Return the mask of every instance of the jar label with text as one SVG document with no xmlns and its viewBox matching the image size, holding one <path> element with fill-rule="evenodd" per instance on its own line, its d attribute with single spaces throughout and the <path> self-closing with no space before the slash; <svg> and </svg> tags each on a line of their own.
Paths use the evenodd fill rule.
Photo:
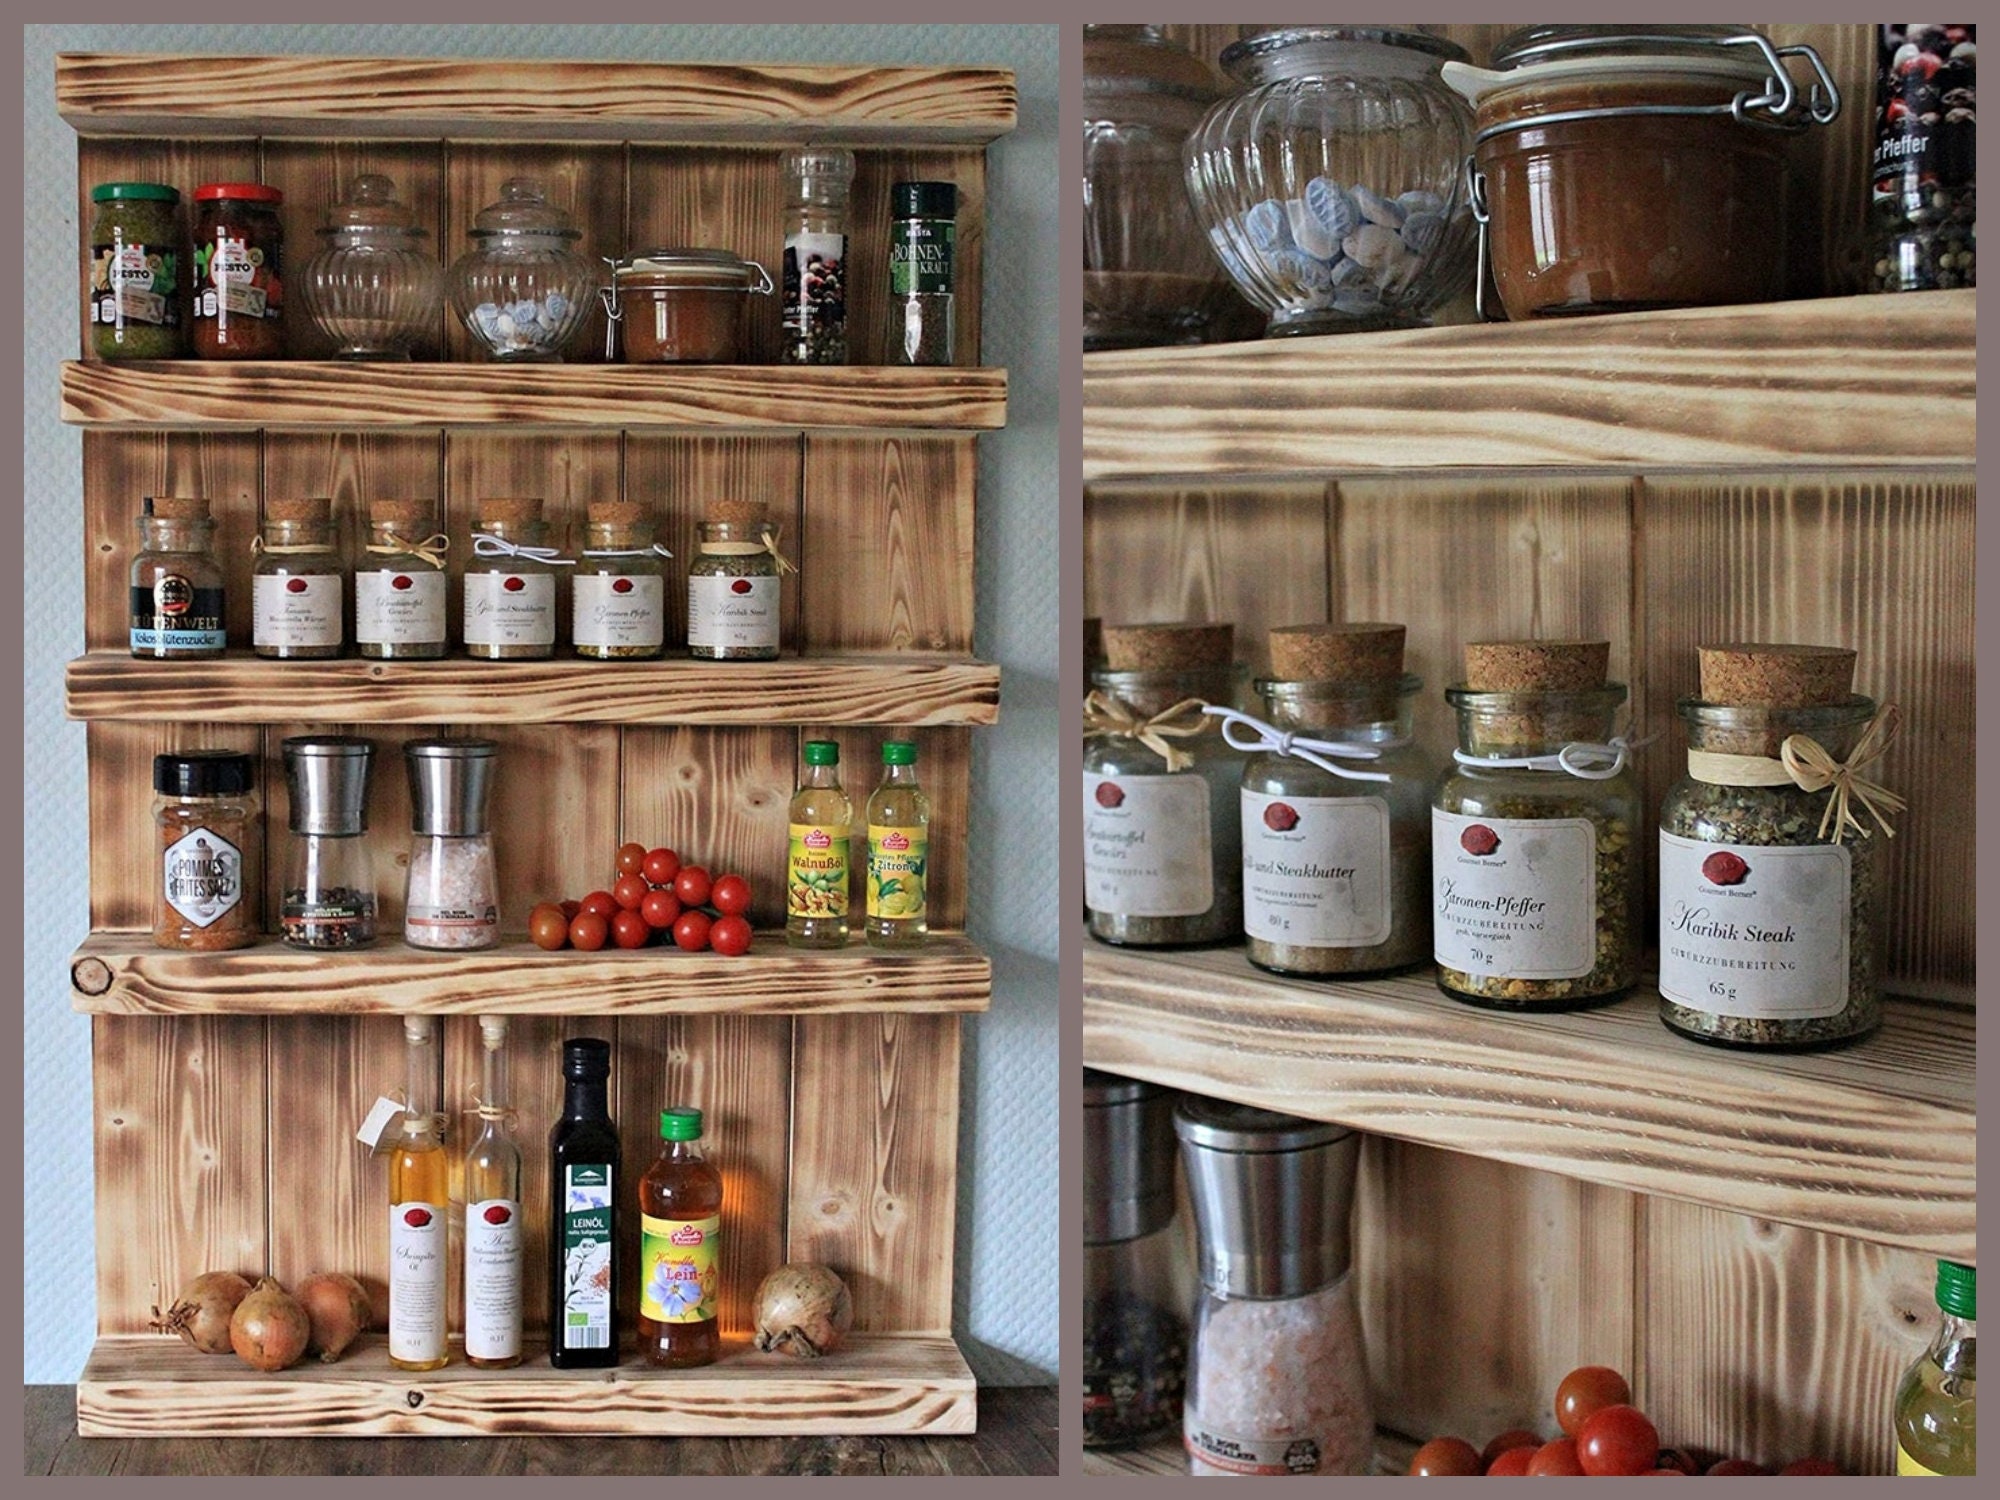
<svg viewBox="0 0 2000 1500">
<path fill-rule="evenodd" d="M 197 316 L 212 319 L 220 317 L 277 318 L 281 312 L 277 264 L 264 247 L 252 244 L 248 239 L 223 235 L 195 247 L 195 266 L 198 295 Z"/>
<path fill-rule="evenodd" d="M 166 904 L 197 928 L 208 928 L 237 906 L 242 899 L 244 886 L 243 854 L 237 845 L 208 827 L 195 827 L 168 846 L 163 853 L 163 896 Z"/>
<path fill-rule="evenodd" d="M 698 575 L 689 577 L 688 637 L 690 646 L 711 649 L 778 651 L 780 643 L 780 581 L 777 576 L 741 577 Z"/>
<path fill-rule="evenodd" d="M 391 1358 L 420 1363 L 436 1360 L 446 1353 L 446 1212 L 443 1204 L 413 1201 L 390 1205 L 389 1348 Z"/>
<path fill-rule="evenodd" d="M 179 325 L 178 256 L 174 249 L 122 241 L 93 244 L 91 322 L 114 326 L 130 323 L 172 328 Z"/>
<path fill-rule="evenodd" d="M 927 917 L 927 826 L 868 825 L 868 865 L 866 883 L 866 915 L 871 918 L 920 919 Z"/>
<path fill-rule="evenodd" d="M 1433 809 L 1434 956 L 1439 965 L 1474 976 L 1541 980 L 1584 977 L 1597 965 L 1596 836 L 1594 823 L 1584 818 L 1522 819 L 1464 816 Z"/>
<path fill-rule="evenodd" d="M 342 641 L 343 619 L 343 580 L 339 574 L 259 575 L 253 579 L 254 645 L 277 647 L 338 647 Z"/>
<path fill-rule="evenodd" d="M 1249 936 L 1281 944 L 1323 947 L 1376 946 L 1390 937 L 1389 867 L 1390 829 L 1388 803 L 1379 797 L 1334 798 L 1268 795 L 1245 790 L 1241 794 L 1245 931 Z"/>
<path fill-rule="evenodd" d="M 522 1254 L 519 1203 L 511 1200 L 491 1199 L 470 1203 L 466 1210 L 464 1252 L 465 1313 L 464 1346 L 468 1358 L 509 1359 L 521 1354 L 522 1306 Z"/>
<path fill-rule="evenodd" d="M 1192 1461 L 1228 1475 L 1286 1477 L 1320 1473 L 1324 1446 L 1313 1437 L 1296 1435 L 1272 1437 L 1248 1436 L 1219 1432 L 1189 1410 L 1184 1422 L 1184 1446 Z"/>
<path fill-rule="evenodd" d="M 1109 915 L 1144 917 L 1198 916 L 1214 905 L 1210 796 L 1207 782 L 1197 773 L 1107 776 L 1088 772 L 1084 776 L 1084 845 L 1086 906 Z"/>
<path fill-rule="evenodd" d="M 955 244 L 955 221 L 946 219 L 904 219 L 893 222 L 890 252 L 890 281 L 892 295 L 949 293 L 953 291 L 953 263 Z"/>
<path fill-rule="evenodd" d="M 782 268 L 783 325 L 790 338 L 803 338 L 815 330 L 841 326 L 845 310 L 843 262 L 846 255 L 847 236 L 835 233 L 799 232 L 786 235 Z"/>
<path fill-rule="evenodd" d="M 356 634 L 359 644 L 433 645 L 446 640 L 446 582 L 443 573 L 429 569 L 406 572 L 384 569 L 356 574 Z"/>
<path fill-rule="evenodd" d="M 163 573 L 149 586 L 133 586 L 130 591 L 131 626 L 130 635 L 131 648 L 135 653 L 220 652 L 225 649 L 224 590 L 220 587 L 199 587 L 183 574 Z"/>
<path fill-rule="evenodd" d="M 554 1335 L 565 1349 L 610 1349 L 614 1290 L 611 1283 L 613 1219 L 613 1184 L 609 1164 L 573 1164 L 565 1167 L 561 1206 L 560 1242 L 563 1259 L 560 1269 L 560 1306 L 556 1310 Z"/>
<path fill-rule="evenodd" d="M 684 1221 L 642 1215 L 640 1315 L 657 1323 L 682 1324 L 703 1322 L 717 1317 L 720 1216 Z"/>
<path fill-rule="evenodd" d="M 664 581 L 657 575 L 626 575 L 580 574 L 574 579 L 572 641 L 577 647 L 659 649 L 664 642 Z"/>
<path fill-rule="evenodd" d="M 1660 991 L 1674 1003 L 1709 1014 L 1760 1019 L 1824 1018 L 1839 1014 L 1849 1002 L 1851 850 L 1841 845 L 1753 846 L 1699 842 L 1663 832 L 1660 837 Z"/>
<path fill-rule="evenodd" d="M 556 582 L 552 574 L 468 573 L 464 579 L 464 640 L 467 645 L 494 646 L 553 646 L 555 639 Z"/>
<path fill-rule="evenodd" d="M 789 825 L 789 843 L 787 889 L 787 916 L 808 918 L 839 917 L 848 915 L 850 895 L 849 853 L 850 830 L 819 825 L 793 823 Z"/>
</svg>

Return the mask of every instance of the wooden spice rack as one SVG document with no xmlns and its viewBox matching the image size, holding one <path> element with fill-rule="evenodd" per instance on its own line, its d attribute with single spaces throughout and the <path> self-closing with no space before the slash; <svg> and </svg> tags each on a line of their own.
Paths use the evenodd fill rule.
<svg viewBox="0 0 2000 1500">
<path fill-rule="evenodd" d="M 1857 297 L 1869 138 L 1874 39 L 1867 26 L 1782 25 L 1772 35 L 1819 48 L 1849 104 L 1837 128 L 1803 144 L 1797 169 L 1820 218 L 1797 302 L 1084 356 L 1085 611 L 1106 621 L 1233 620 L 1240 654 L 1261 672 L 1269 627 L 1319 619 L 1407 621 L 1418 742 L 1439 765 L 1456 739 L 1441 687 L 1458 677 L 1463 642 L 1511 635 L 1610 639 L 1614 678 L 1630 686 L 1643 807 L 1653 811 L 1680 768 L 1675 696 L 1695 691 L 1695 645 L 1719 639 L 1830 641 L 1858 648 L 1861 689 L 1903 705 L 1906 729 L 1882 774 L 1912 800 L 1887 858 L 1887 1018 L 1874 1038 L 1832 1054 L 1765 1056 L 1700 1046 L 1661 1027 L 1649 986 L 1606 1010 L 1530 1018 L 1474 1009 L 1442 998 L 1427 973 L 1370 981 L 1289 981 L 1252 968 L 1239 948 L 1149 954 L 1084 940 L 1083 1052 L 1089 1066 L 1367 1130 L 1355 1220 L 1356 1272 L 1384 1454 L 1448 1432 L 1479 1442 L 1512 1426 L 1548 1430 L 1550 1393 L 1576 1364 L 1616 1365 L 1667 1439 L 1769 1462 L 1824 1454 L 1855 1473 L 1891 1472 L 1889 1411 L 1896 1380 L 1929 1338 L 1936 1256 L 1975 1259 L 1973 826 L 1964 775 L 1972 743 L 1975 291 Z M 1087 1455 L 1087 1473 L 1185 1473 L 1177 1438 L 1138 1453 Z M 1437 27 L 1481 57 L 1507 24 Z M 1168 27 L 1211 60 L 1235 27 Z"/>
<path fill-rule="evenodd" d="M 285 362 L 103 362 L 87 355 L 62 369 L 62 417 L 84 430 L 86 652 L 69 669 L 69 712 L 88 723 L 92 930 L 73 961 L 73 1005 L 93 1016 L 98 1342 L 77 1390 L 81 1434 L 962 1433 L 975 1425 L 975 1383 L 951 1336 L 962 1015 L 988 1006 L 992 965 L 964 933 L 972 729 L 997 717 L 998 669 L 972 658 L 975 438 L 1005 423 L 1006 372 L 979 366 L 986 144 L 1014 127 L 1014 78 L 1006 69 L 799 67 L 124 54 L 60 57 L 57 107 L 79 134 L 79 289 L 95 182 L 261 180 L 281 187 L 290 265 L 303 265 L 322 214 L 359 172 L 388 173 L 448 264 L 507 176 L 539 175 L 597 255 L 657 244 L 712 245 L 779 266 L 782 148 L 811 139 L 856 149 L 849 314 L 855 366 L 778 367 L 776 298 L 751 299 L 747 365 L 674 369 L 606 364 L 600 310 L 559 367 L 481 363 L 447 309 L 406 366 L 335 364 L 290 298 Z M 723 1257 L 725 1358 L 703 1371 L 555 1371 L 546 1364 L 543 1236 L 525 1245 L 526 1360 L 513 1371 L 394 1372 L 375 1339 L 337 1363 L 264 1376 L 145 1332 L 151 1308 L 197 1271 L 352 1272 L 385 1307 L 384 1173 L 351 1138 L 367 1103 L 401 1077 L 399 1013 L 444 1015 L 447 1106 L 464 1108 L 478 1071 L 477 1013 L 507 1012 L 529 1213 L 538 1225 L 549 1198 L 541 1133 L 559 1110 L 562 1039 L 592 1032 L 613 1040 L 612 1105 L 633 1171 L 649 1157 L 662 1104 L 701 1106 L 731 1206 Z M 677 557 L 692 556 L 695 521 L 719 494 L 767 499 L 800 573 L 786 585 L 785 658 L 775 663 L 268 662 L 248 654 L 178 665 L 132 661 L 123 638 L 134 515 L 148 492 L 210 497 L 234 642 L 249 641 L 249 546 L 266 496 L 330 494 L 349 545 L 368 498 L 432 498 L 459 552 L 475 498 L 536 493 L 559 527 L 597 498 L 647 499 Z M 355 954 L 299 954 L 276 942 L 210 955 L 150 945 L 152 754 L 215 745 L 259 756 L 263 838 L 248 854 L 269 915 L 287 839 L 280 739 L 301 731 L 358 730 L 379 741 L 369 817 L 385 929 L 399 929 L 407 811 L 400 743 L 443 726 L 497 738 L 496 825 L 503 921 L 517 930 L 531 902 L 603 886 L 619 842 L 663 843 L 752 879 L 759 940 L 745 959 L 660 951 L 543 954 L 517 935 L 484 953 L 422 954 L 391 938 Z M 787 951 L 781 940 L 785 814 L 803 738 L 835 738 L 858 802 L 888 737 L 915 739 L 939 834 L 932 870 L 933 942 L 912 953 Z M 952 367 L 883 365 L 889 187 L 911 177 L 958 183 L 958 340 Z M 749 1300 L 760 1277 L 788 1258 L 836 1265 L 856 1297 L 853 1345 L 811 1364 L 751 1353 Z M 684 637 L 683 601 L 670 589 L 669 641 Z"/>
</svg>

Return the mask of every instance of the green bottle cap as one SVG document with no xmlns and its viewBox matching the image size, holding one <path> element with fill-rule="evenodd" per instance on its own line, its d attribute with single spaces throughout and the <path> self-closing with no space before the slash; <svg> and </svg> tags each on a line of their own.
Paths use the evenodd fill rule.
<svg viewBox="0 0 2000 1500">
<path fill-rule="evenodd" d="M 174 188 L 161 184 L 134 182 L 114 182 L 96 185 L 91 192 L 92 202 L 133 200 L 177 203 L 180 195 Z"/>
<path fill-rule="evenodd" d="M 1941 1310 L 1953 1316 L 1968 1320 L 1976 1320 L 1975 1267 L 1947 1261 L 1939 1261 L 1936 1284 L 1936 1301 Z"/>
<path fill-rule="evenodd" d="M 886 741 L 882 747 L 882 764 L 887 765 L 915 765 L 917 757 L 917 748 L 914 743 L 899 741 Z"/>
<path fill-rule="evenodd" d="M 697 1141 L 702 1135 L 702 1111 L 696 1108 L 678 1107 L 663 1110 L 661 1116 L 660 1133 L 663 1140 L 674 1141 Z"/>
<path fill-rule="evenodd" d="M 806 742 L 804 749 L 804 762 L 810 766 L 830 766 L 839 764 L 839 748 L 836 742 L 814 740 Z"/>
</svg>

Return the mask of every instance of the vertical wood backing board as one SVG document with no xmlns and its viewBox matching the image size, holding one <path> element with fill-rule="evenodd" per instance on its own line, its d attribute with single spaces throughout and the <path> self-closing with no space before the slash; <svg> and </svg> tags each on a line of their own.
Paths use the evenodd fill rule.
<svg viewBox="0 0 2000 1500">
<path fill-rule="evenodd" d="M 952 1015 L 881 1015 L 802 1017 L 794 1019 L 792 1140 L 786 1221 L 788 1259 L 827 1263 L 840 1274 L 854 1295 L 856 1331 L 947 1332 L 951 1319 L 960 1049 L 959 1017 Z"/>
<path fill-rule="evenodd" d="M 261 1018 L 205 1016 L 184 1018 L 95 1017 L 92 1024 L 97 1328 L 100 1334 L 144 1332 L 155 1306 L 165 1311 L 182 1285 L 203 1271 L 231 1269 L 253 1279 L 265 1272 L 269 1260 L 265 1115 L 265 1021 Z"/>
<path fill-rule="evenodd" d="M 969 437 L 854 438 L 811 433 L 804 442 L 804 540 L 800 558 L 805 648 L 810 652 L 867 651 L 969 652 L 973 646 L 976 439 Z"/>
<path fill-rule="evenodd" d="M 839 746 L 841 782 L 854 808 L 854 825 L 850 845 L 850 931 L 859 932 L 865 929 L 866 807 L 869 796 L 882 777 L 881 746 L 888 739 L 905 739 L 917 745 L 916 773 L 931 802 L 930 851 L 927 857 L 927 897 L 929 926 L 937 930 L 960 930 L 966 923 L 968 854 L 966 838 L 971 802 L 971 730 L 961 727 L 931 727 L 912 730 L 874 726 L 807 726 L 799 731 L 799 756 L 807 739 L 831 740 Z"/>
<path fill-rule="evenodd" d="M 1646 480 L 1644 484 L 1644 646 L 1649 732 L 1665 731 L 1640 757 L 1646 807 L 1657 808 L 1667 786 L 1684 772 L 1686 737 L 1673 704 L 1698 690 L 1697 646 L 1729 641 L 1781 641 L 1848 646 L 1857 651 L 1856 689 L 1903 709 L 1903 731 L 1879 766 L 1879 780 L 1910 799 L 1884 852 L 1888 976 L 1918 992 L 1970 996 L 1974 972 L 1974 827 L 1967 815 L 1974 739 L 1974 490 L 1971 480 L 1858 481 L 1834 475 L 1794 474 L 1760 478 Z"/>
<path fill-rule="evenodd" d="M 781 171 L 782 151 L 765 147 L 632 145 L 629 149 L 629 232 L 621 254 L 637 254 L 653 248 L 725 250 L 762 265 L 776 288 L 782 288 L 783 213 L 787 190 Z M 745 295 L 742 326 L 745 363 L 776 363 L 780 354 L 781 290 L 765 295 Z"/>
<path fill-rule="evenodd" d="M 796 731 L 788 727 L 634 727 L 623 729 L 620 816 L 615 841 L 604 845 L 600 857 L 608 875 L 618 842 L 629 841 L 677 850 L 685 864 L 705 867 L 713 877 L 733 871 L 749 880 L 754 901 L 749 915 L 761 945 L 782 944 L 787 846 L 787 809 L 795 777 Z"/>
<path fill-rule="evenodd" d="M 1874 138 L 1874 94 L 1877 48 L 1875 25 L 1774 23 L 1759 27 L 1780 46 L 1810 45 L 1819 53 L 1841 96 L 1840 114 L 1829 126 L 1810 128 L 1792 143 L 1791 253 L 1795 257 L 1791 296 L 1845 296 L 1869 290 L 1872 266 L 1867 249 Z M 1810 69 L 1794 63 L 1793 80 L 1803 83 L 1811 77 Z"/>
</svg>

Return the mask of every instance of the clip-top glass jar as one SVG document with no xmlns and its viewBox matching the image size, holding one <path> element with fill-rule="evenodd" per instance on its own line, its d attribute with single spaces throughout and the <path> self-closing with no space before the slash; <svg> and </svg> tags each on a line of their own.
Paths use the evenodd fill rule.
<svg viewBox="0 0 2000 1500">
<path fill-rule="evenodd" d="M 186 291 L 178 192 L 170 186 L 152 183 L 103 183 L 92 188 L 90 317 L 93 352 L 101 359 L 172 358 L 182 353 Z"/>
<path fill-rule="evenodd" d="M 134 657 L 164 659 L 197 659 L 223 656 L 226 646 L 223 571 L 213 552 L 214 521 L 205 497 L 146 497 L 138 523 L 141 543 L 130 572 L 130 649 Z"/>
<path fill-rule="evenodd" d="M 1899 798 L 1882 799 L 1872 780 L 1856 780 L 1844 795 L 1817 774 L 1817 765 L 1843 764 L 1863 774 L 1894 731 L 1894 710 L 1878 711 L 1874 701 L 1850 689 L 1856 654 L 1847 648 L 1734 644 L 1700 648 L 1701 694 L 1678 702 L 1688 737 L 1687 772 L 1667 791 L 1660 814 L 1659 906 L 1661 1018 L 1669 1028 L 1697 1040 L 1749 1048 L 1800 1050 L 1845 1044 L 1871 1033 L 1880 1022 L 1877 976 L 1881 945 L 1878 911 L 1885 832 L 1869 801 L 1886 817 L 1903 806 Z"/>
<path fill-rule="evenodd" d="M 283 231 L 278 211 L 284 197 L 278 189 L 255 183 L 217 183 L 195 189 L 193 347 L 197 357 L 215 359 L 274 359 L 284 356 L 282 245 Z"/>
<path fill-rule="evenodd" d="M 379 499 L 369 504 L 370 537 L 364 548 L 365 563 L 355 569 L 356 638 L 360 654 L 366 658 L 404 660 L 442 659 L 447 649 L 447 589 L 444 565 L 448 537 L 432 529 L 433 502 L 421 500 Z"/>
<path fill-rule="evenodd" d="M 578 557 L 572 591 L 572 645 L 577 657 L 600 660 L 657 658 L 663 654 L 665 633 L 665 561 L 673 554 L 655 542 L 654 523 L 646 507 L 637 501 L 590 502 L 586 508 L 585 544 Z"/>
<path fill-rule="evenodd" d="M 691 657 L 713 660 L 772 660 L 781 655 L 781 575 L 791 567 L 778 550 L 775 530 L 761 501 L 726 498 L 711 502 L 708 515 L 698 524 L 698 550 L 688 569 L 688 641 Z"/>
<path fill-rule="evenodd" d="M 444 270 L 424 244 L 428 234 L 416 224 L 411 208 L 397 200 L 391 178 L 366 172 L 353 179 L 347 199 L 329 209 L 327 223 L 317 231 L 323 245 L 307 262 L 299 279 L 299 295 L 308 317 L 333 345 L 333 357 L 356 360 L 408 360 L 414 345 L 436 326 L 434 322 L 442 305 Z"/>
<path fill-rule="evenodd" d="M 160 947 L 209 951 L 247 946 L 258 939 L 251 869 L 256 844 L 251 757 L 244 753 L 215 749 L 155 755 L 153 768 L 159 885 L 152 940 Z"/>
<path fill-rule="evenodd" d="M 467 656 L 488 660 L 547 659 L 554 656 L 557 612 L 557 565 L 574 565 L 545 543 L 549 528 L 542 518 L 542 500 L 532 497 L 500 497 L 478 500 L 473 528 L 473 552 L 463 568 L 463 643 Z"/>
<path fill-rule="evenodd" d="M 1639 962 L 1638 794 L 1625 745 L 1613 737 L 1613 722 L 1627 689 L 1605 680 L 1608 642 L 1475 642 L 1466 647 L 1466 683 L 1445 690 L 1458 715 L 1458 750 L 1434 797 L 1432 821 L 1433 937 L 1439 987 L 1452 998 L 1494 1008 L 1554 1011 L 1587 1007 L 1617 999 L 1637 982 Z"/>
<path fill-rule="evenodd" d="M 334 546 L 330 500 L 322 496 L 266 500 L 263 528 L 256 545 L 257 556 L 253 573 L 253 648 L 258 656 L 279 659 L 329 659 L 343 654 L 345 634 L 345 561 Z"/>
<path fill-rule="evenodd" d="M 774 286 L 764 266 L 724 250 L 699 248 L 661 248 L 612 264 L 612 286 L 602 294 L 608 318 L 606 357 L 610 355 L 615 330 L 621 331 L 625 363 L 744 363 L 747 296 L 769 294 Z"/>
<path fill-rule="evenodd" d="M 1227 744 L 1202 707 L 1235 701 L 1237 681 L 1231 624 L 1105 626 L 1103 634 L 1109 664 L 1091 673 L 1094 690 L 1085 703 L 1086 742 L 1083 758 L 1085 894 L 1089 933 L 1108 943 L 1149 947 L 1227 942 L 1242 936 L 1242 872 L 1239 801 L 1243 756 Z"/>
<path fill-rule="evenodd" d="M 508 362 L 556 362 L 587 316 L 599 279 L 594 265 L 570 247 L 581 236 L 566 213 L 548 200 L 538 179 L 516 176 L 503 183 L 499 198 L 479 212 L 468 234 L 476 246 L 454 262 L 446 276 L 451 301 L 477 345 L 496 360 Z"/>
</svg>

